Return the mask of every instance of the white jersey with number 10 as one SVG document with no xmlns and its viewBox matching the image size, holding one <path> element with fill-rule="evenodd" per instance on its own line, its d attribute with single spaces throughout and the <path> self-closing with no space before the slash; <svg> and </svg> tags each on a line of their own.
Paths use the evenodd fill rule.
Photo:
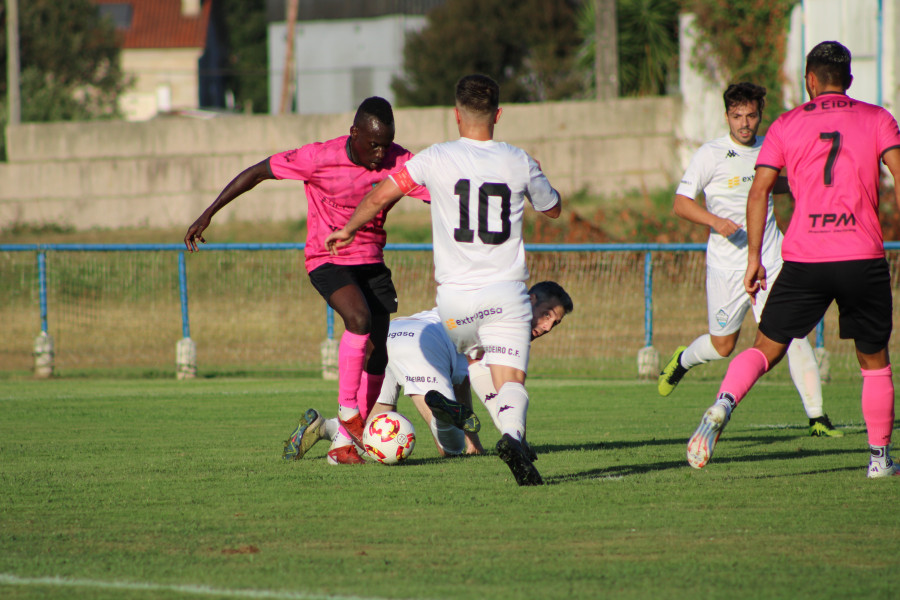
<svg viewBox="0 0 900 600">
<path fill-rule="evenodd" d="M 474 288 L 502 281 L 526 281 L 528 277 L 522 234 L 522 222 L 526 197 L 540 213 L 552 209 L 559 201 L 559 196 L 542 172 L 537 162 L 521 149 L 503 142 L 462 139 L 430 146 L 407 162 L 404 169 L 415 183 L 426 186 L 430 192 L 436 281 L 440 285 L 448 284 Z M 401 171 L 393 176 L 400 186 L 405 174 Z"/>
</svg>

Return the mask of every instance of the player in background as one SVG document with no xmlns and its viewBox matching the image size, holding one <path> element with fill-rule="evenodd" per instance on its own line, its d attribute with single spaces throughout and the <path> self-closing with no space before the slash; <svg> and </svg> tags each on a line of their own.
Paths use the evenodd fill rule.
<svg viewBox="0 0 900 600">
<path fill-rule="evenodd" d="M 382 258 L 387 235 L 383 227 L 389 206 L 384 206 L 340 257 L 331 255 L 325 245 L 325 237 L 345 222 L 368 191 L 411 158 L 412 154 L 392 141 L 396 132 L 391 104 L 382 98 L 370 97 L 363 101 L 357 110 L 349 135 L 279 153 L 245 169 L 226 186 L 215 200 L 188 229 L 183 242 L 192 253 L 198 250 L 197 242 L 205 242 L 203 235 L 215 214 L 233 200 L 267 179 L 287 179 L 303 181 L 308 204 L 305 264 L 312 285 L 343 319 L 345 330 L 339 345 L 339 417 L 342 422 L 340 434 L 345 443 L 329 453 L 329 461 L 336 463 L 358 462 L 363 423 L 380 390 L 387 361 L 386 338 L 391 313 L 397 311 L 397 298 L 390 272 Z M 408 190 L 412 196 L 428 201 L 427 189 Z M 350 440 L 360 442 L 358 448 Z"/>
<path fill-rule="evenodd" d="M 440 393 L 446 397 L 450 395 L 471 409 L 470 386 L 485 406 L 498 430 L 500 409 L 489 369 L 482 360 L 474 361 L 457 352 L 442 324 L 436 308 L 408 317 L 400 317 L 391 321 L 388 343 L 389 359 L 381 395 L 368 417 L 368 421 L 384 411 L 395 410 L 400 389 L 410 397 L 423 420 L 428 423 L 441 456 L 484 453 L 476 432 L 466 432 L 445 420 L 436 419 L 425 400 L 428 394 Z M 532 308 L 532 340 L 550 332 L 557 323 L 555 316 L 562 310 L 566 315 L 573 310 L 573 302 L 567 292 L 555 281 L 542 281 L 528 289 Z M 308 409 L 300 422 L 304 424 L 284 444 L 283 459 L 300 459 L 320 439 L 333 439 L 339 424 L 337 419 L 323 420 L 315 409 Z"/>
<path fill-rule="evenodd" d="M 781 170 L 785 167 L 796 204 L 782 247 L 784 266 L 772 288 L 762 316 L 754 346 L 733 358 L 721 385 L 716 402 L 705 413 L 686 450 L 690 466 L 701 469 L 710 460 L 716 443 L 737 404 L 744 398 L 754 383 L 783 357 L 791 340 L 807 336 L 834 300 L 839 306 L 840 337 L 854 339 L 862 376 L 862 408 L 870 449 L 868 478 L 900 475 L 900 468 L 889 455 L 894 417 L 894 393 L 888 349 L 892 325 L 892 304 L 890 274 L 883 247 L 883 236 L 878 217 L 880 160 L 884 162 L 893 177 L 895 200 L 900 207 L 900 190 L 896 187 L 900 169 L 900 131 L 893 116 L 886 109 L 847 97 L 846 92 L 852 81 L 850 51 L 836 41 L 818 43 L 807 55 L 805 82 L 810 101 L 780 116 L 770 127 L 757 160 L 755 178 L 750 190 L 747 209 L 748 263 L 744 279 L 745 290 L 754 298 L 769 287 L 768 273 L 761 255 L 769 195 Z"/>
<path fill-rule="evenodd" d="M 747 195 L 754 177 L 754 168 L 763 140 L 757 133 L 765 104 L 766 88 L 750 83 L 731 84 L 723 94 L 725 113 L 729 134 L 706 143 L 695 153 L 676 191 L 673 211 L 681 218 L 709 228 L 706 280 L 709 333 L 698 337 L 688 345 L 677 348 L 659 376 L 658 389 L 661 396 L 669 396 L 688 370 L 698 365 L 730 356 L 736 346 L 744 317 L 751 308 L 758 323 L 769 292 L 761 290 L 753 305 L 744 288 L 743 279 L 747 263 L 747 233 L 743 226 L 746 219 Z M 810 435 L 841 437 L 843 433 L 834 428 L 823 409 L 822 388 L 815 355 L 806 337 L 793 340 L 788 347 L 787 354 L 790 373 L 808 415 Z M 771 195 L 767 202 L 761 254 L 771 284 L 781 270 L 781 247 L 783 237 L 775 221 Z M 778 177 L 774 193 L 789 193 L 786 178 Z M 702 190 L 705 196 L 705 207 L 696 201 Z"/>
<path fill-rule="evenodd" d="M 561 213 L 561 200 L 534 159 L 516 146 L 493 141 L 494 127 L 501 115 L 498 83 L 485 75 L 468 75 L 457 82 L 454 108 L 460 139 L 430 146 L 368 194 L 344 228 L 331 234 L 325 242 L 335 251 L 352 242 L 355 232 L 382 210 L 419 185 L 427 187 L 432 197 L 431 208 L 438 310 L 448 333 L 459 351 L 469 356 L 483 351 L 501 404 L 507 408 L 500 414 L 502 437 L 497 444 L 498 454 L 510 469 L 519 485 L 541 485 L 543 481 L 520 441 L 525 437 L 528 396 L 525 384 L 531 337 L 531 311 L 525 282 L 528 277 L 521 229 L 526 198 L 536 210 L 553 219 Z M 458 403 L 430 407 L 452 415 L 459 426 L 469 417 Z"/>
</svg>

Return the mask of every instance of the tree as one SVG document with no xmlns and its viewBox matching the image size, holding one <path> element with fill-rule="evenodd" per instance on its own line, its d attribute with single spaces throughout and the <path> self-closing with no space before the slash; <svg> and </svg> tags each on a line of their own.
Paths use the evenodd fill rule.
<svg viewBox="0 0 900 600">
<path fill-rule="evenodd" d="M 790 16 L 792 10 L 799 0 L 771 0 L 767 2 L 759 2 L 755 0 L 685 0 L 685 9 L 694 13 L 699 31 L 698 41 L 692 61 L 701 68 L 712 62 L 724 70 L 724 79 L 730 82 L 751 81 L 767 88 L 767 104 L 776 108 L 775 114 L 783 105 L 783 92 L 784 76 L 782 69 L 785 57 Z"/>
<path fill-rule="evenodd" d="M 679 0 L 616 0 L 619 78 L 620 93 L 625 96 L 664 95 L 673 77 L 677 74 L 678 62 L 678 22 Z M 595 34 L 596 0 L 589 0 L 584 3 L 577 17 L 578 28 L 584 41 L 579 51 L 577 64 L 581 70 L 593 74 L 595 57 Z"/>
<path fill-rule="evenodd" d="M 19 4 L 19 31 L 21 70 L 20 84 L 22 103 L 21 117 L 23 122 L 82 120 L 118 117 L 118 98 L 128 85 L 119 63 L 119 48 L 113 24 L 101 18 L 97 9 L 89 0 L 30 0 Z M 6 65 L 6 41 L 5 10 L 3 10 L 3 25 L 0 29 L 0 53 L 2 64 Z M 5 128 L 6 120 L 7 79 L 5 69 L 0 85 L 4 108 L 0 120 Z M 0 150 L 5 158 L 5 135 Z"/>
<path fill-rule="evenodd" d="M 228 49 L 227 86 L 234 94 L 236 107 L 256 113 L 268 113 L 268 56 L 267 43 L 266 0 L 218 0 L 221 4 L 221 13 L 224 17 Z"/>
<path fill-rule="evenodd" d="M 502 87 L 502 101 L 507 102 L 554 100 L 583 96 L 585 87 L 583 74 L 575 69 L 575 55 L 581 40 L 575 21 L 575 12 L 580 2 L 576 0 L 450 0 L 428 13 L 426 28 L 408 37 L 404 50 L 404 75 L 391 83 L 399 105 L 453 105 L 454 86 L 459 77 L 472 73 L 482 73 L 495 78 Z"/>
</svg>

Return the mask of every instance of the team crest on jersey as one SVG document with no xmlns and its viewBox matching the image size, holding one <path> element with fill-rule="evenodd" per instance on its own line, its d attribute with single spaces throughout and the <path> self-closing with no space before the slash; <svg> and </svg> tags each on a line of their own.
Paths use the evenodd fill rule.
<svg viewBox="0 0 900 600">
<path fill-rule="evenodd" d="M 716 314 L 716 319 L 719 326 L 723 327 L 727 324 L 728 320 L 728 314 L 724 310 L 720 309 Z"/>
</svg>

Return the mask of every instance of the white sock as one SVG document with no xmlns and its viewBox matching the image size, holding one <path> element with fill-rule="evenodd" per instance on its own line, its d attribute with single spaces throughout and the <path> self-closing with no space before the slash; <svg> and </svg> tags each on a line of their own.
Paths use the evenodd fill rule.
<svg viewBox="0 0 900 600">
<path fill-rule="evenodd" d="M 345 435 L 339 432 L 337 432 L 332 439 L 332 443 L 329 449 L 330 450 L 344 446 L 350 445 L 353 443 L 351 439 Z"/>
<path fill-rule="evenodd" d="M 323 435 L 327 440 L 333 440 L 338 433 L 339 427 L 340 426 L 339 419 L 335 417 L 335 418 L 326 419 L 324 425 L 322 429 Z"/>
<path fill-rule="evenodd" d="M 347 421 L 360 414 L 358 408 L 354 407 L 348 407 L 339 405 L 338 409 L 338 415 L 341 420 Z"/>
<path fill-rule="evenodd" d="M 695 339 L 686 349 L 682 354 L 680 360 L 681 367 L 688 369 L 701 364 L 725 358 L 718 353 L 712 343 L 710 334 L 704 334 Z"/>
<path fill-rule="evenodd" d="M 787 355 L 790 373 L 795 386 L 799 393 L 808 418 L 813 419 L 824 416 L 821 382 L 817 364 L 812 347 L 807 338 L 796 338 L 789 344 L 787 351 Z"/>
<path fill-rule="evenodd" d="M 870 445 L 870 463 L 876 463 L 883 468 L 887 468 L 888 462 L 890 459 L 890 446 L 874 446 Z"/>
<path fill-rule="evenodd" d="M 508 382 L 501 387 L 496 397 L 497 407 L 497 418 L 501 434 L 508 434 L 519 441 L 525 437 L 526 429 L 526 419 L 529 400 L 528 394 L 524 386 L 520 383 Z"/>
<path fill-rule="evenodd" d="M 429 425 L 434 438 L 438 443 L 441 449 L 448 455 L 459 455 L 463 453 L 466 447 L 465 440 L 465 433 L 460 429 L 450 424 L 443 423 L 432 417 Z"/>
<path fill-rule="evenodd" d="M 469 364 L 469 379 L 471 388 L 482 402 L 488 411 L 496 428 L 500 431 L 501 427 L 498 418 L 496 397 L 497 393 L 493 385 L 492 377 L 489 369 L 480 362 Z"/>
</svg>

